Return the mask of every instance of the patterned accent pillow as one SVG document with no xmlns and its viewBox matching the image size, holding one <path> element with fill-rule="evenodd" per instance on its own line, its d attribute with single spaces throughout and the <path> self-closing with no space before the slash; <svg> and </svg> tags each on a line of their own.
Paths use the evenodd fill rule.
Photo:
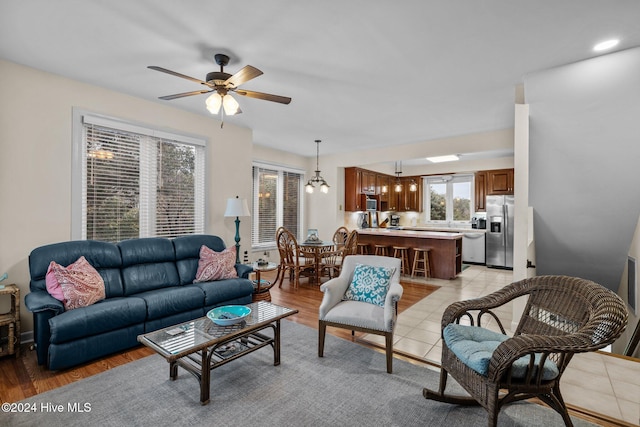
<svg viewBox="0 0 640 427">
<path fill-rule="evenodd" d="M 221 252 L 216 252 L 202 244 L 200 251 L 200 257 L 197 271 L 194 283 L 211 281 L 238 277 L 235 267 L 236 251 L 235 245 L 227 248 Z"/>
<path fill-rule="evenodd" d="M 105 298 L 105 288 L 104 281 L 98 272 L 88 262 L 82 255 L 78 260 L 67 267 L 64 267 L 54 262 L 49 265 L 62 290 L 64 298 L 63 302 L 66 310 L 71 310 L 76 308 L 88 306 Z"/>
<path fill-rule="evenodd" d="M 45 279 L 45 283 L 47 291 L 51 296 L 60 301 L 64 302 L 65 298 L 60 285 L 58 281 L 55 276 L 53 269 L 54 264 L 57 264 L 53 261 L 51 261 L 46 274 Z"/>
<path fill-rule="evenodd" d="M 390 281 L 395 271 L 395 268 L 380 267 L 360 264 L 357 264 L 354 270 L 353 278 L 342 300 L 348 300 L 365 302 L 381 306 L 385 306 L 385 299 L 390 285 Z"/>
</svg>

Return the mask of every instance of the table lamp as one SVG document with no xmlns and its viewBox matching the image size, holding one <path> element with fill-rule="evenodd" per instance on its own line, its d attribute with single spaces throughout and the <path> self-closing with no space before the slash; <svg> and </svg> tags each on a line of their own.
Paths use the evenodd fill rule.
<svg viewBox="0 0 640 427">
<path fill-rule="evenodd" d="M 237 195 L 235 198 L 228 198 L 227 201 L 226 210 L 224 214 L 225 217 L 236 217 L 235 221 L 236 229 L 235 239 L 236 245 L 236 263 L 240 262 L 239 258 L 240 248 L 240 240 L 239 227 L 240 223 L 239 216 L 250 216 L 250 214 L 247 203 L 246 199 L 239 199 Z"/>
</svg>

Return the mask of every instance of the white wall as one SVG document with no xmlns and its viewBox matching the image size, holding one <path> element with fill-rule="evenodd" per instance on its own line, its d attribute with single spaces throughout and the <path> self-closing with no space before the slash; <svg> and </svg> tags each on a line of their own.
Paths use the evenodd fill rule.
<svg viewBox="0 0 640 427">
<path fill-rule="evenodd" d="M 636 312 L 634 313 L 629 305 L 629 316 L 627 328 L 623 334 L 612 346 L 612 353 L 624 354 L 626 347 L 629 342 L 640 319 L 640 295 L 636 287 L 636 300 L 635 302 Z M 636 259 L 637 264 L 640 264 L 640 217 L 636 225 L 631 245 L 627 254 Z M 618 295 L 620 295 L 625 302 L 629 303 L 628 298 L 628 271 L 626 262 L 618 290 Z M 640 346 L 638 346 L 633 354 L 634 357 L 640 357 Z M 638 278 L 638 272 L 636 272 L 636 279 L 640 284 L 640 278 Z"/>
<path fill-rule="evenodd" d="M 10 278 L 3 283 L 15 283 L 20 287 L 23 300 L 29 289 L 28 256 L 32 249 L 45 244 L 69 240 L 71 236 L 71 169 L 72 107 L 78 107 L 98 113 L 183 132 L 205 136 L 208 140 L 207 153 L 207 173 L 206 232 L 221 236 L 229 247 L 234 244 L 235 226 L 233 219 L 223 217 L 227 197 L 238 196 L 251 199 L 252 130 L 226 123 L 224 129 L 220 129 L 220 122 L 213 117 L 188 113 L 157 102 L 152 102 L 75 81 L 5 61 L 0 61 L 0 167 L 0 273 L 7 271 Z M 23 305 L 21 312 L 22 330 L 32 330 L 32 317 Z M 241 226 L 241 243 L 250 242 L 250 228 Z"/>
<path fill-rule="evenodd" d="M 563 274 L 590 279 L 616 291 L 626 260 L 627 253 L 640 211 L 640 192 L 635 174 L 640 156 L 638 137 L 640 133 L 640 48 L 634 48 L 535 73 L 525 77 L 525 96 L 530 108 L 530 204 L 534 209 L 537 269 L 538 274 Z"/>
</svg>

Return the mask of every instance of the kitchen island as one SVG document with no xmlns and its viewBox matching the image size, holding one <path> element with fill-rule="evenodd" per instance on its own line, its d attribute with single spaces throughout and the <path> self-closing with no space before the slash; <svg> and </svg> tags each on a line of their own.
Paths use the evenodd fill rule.
<svg viewBox="0 0 640 427">
<path fill-rule="evenodd" d="M 454 279 L 462 268 L 462 234 L 454 232 L 424 231 L 412 230 L 399 230 L 384 228 L 370 228 L 368 229 L 358 229 L 358 242 L 368 244 L 370 248 L 370 253 L 373 253 L 373 248 L 376 244 L 389 246 L 389 255 L 393 255 L 392 246 L 405 246 L 409 248 L 409 272 L 413 264 L 414 254 L 413 248 L 430 248 L 430 259 L 431 277 L 443 279 Z"/>
</svg>

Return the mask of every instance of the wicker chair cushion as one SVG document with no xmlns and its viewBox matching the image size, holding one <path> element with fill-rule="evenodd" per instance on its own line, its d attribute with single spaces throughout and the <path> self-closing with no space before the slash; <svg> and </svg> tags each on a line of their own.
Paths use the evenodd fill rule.
<svg viewBox="0 0 640 427">
<path fill-rule="evenodd" d="M 480 327 L 470 326 L 455 324 L 448 324 L 443 331 L 443 338 L 448 348 L 467 366 L 483 376 L 487 376 L 490 360 L 495 349 L 504 341 L 510 338 L 509 336 Z M 524 378 L 526 374 L 530 359 L 529 356 L 523 356 L 515 361 L 512 365 L 512 377 L 517 378 Z M 542 379 L 546 381 L 552 380 L 559 376 L 559 371 L 555 363 L 550 360 L 546 360 L 543 369 Z M 535 355 L 535 361 L 537 367 L 540 355 Z"/>
<path fill-rule="evenodd" d="M 344 296 L 344 300 L 358 301 L 384 306 L 386 297 L 395 268 L 391 268 L 361 264 L 357 264 L 353 273 L 353 278 Z"/>
</svg>

